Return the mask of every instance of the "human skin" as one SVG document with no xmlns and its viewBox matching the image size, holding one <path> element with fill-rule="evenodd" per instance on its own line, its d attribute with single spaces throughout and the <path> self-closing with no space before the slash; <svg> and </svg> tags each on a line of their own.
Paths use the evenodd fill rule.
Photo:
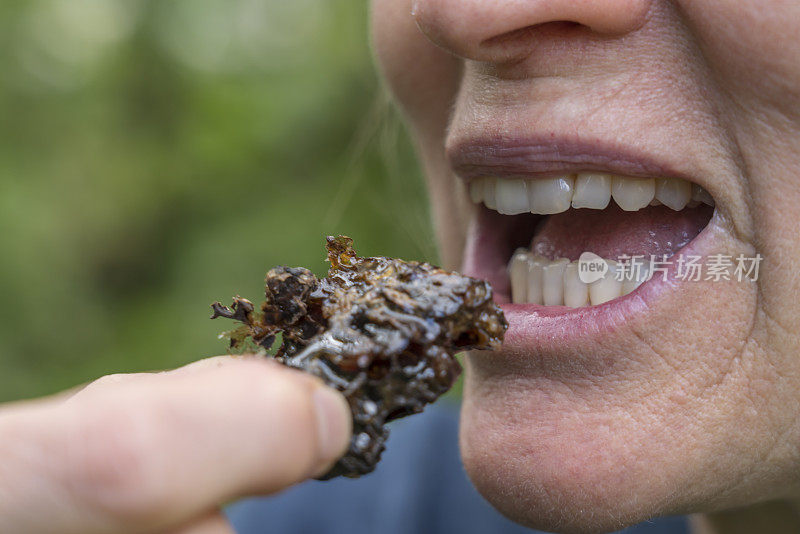
<svg viewBox="0 0 800 534">
<path fill-rule="evenodd" d="M 345 451 L 350 439 L 351 417 L 345 398 L 315 378 L 261 358 L 224 356 L 202 360 L 169 372 L 109 375 L 79 389 L 52 397 L 0 406 L 0 514 L 3 533 L 105 534 L 118 533 L 222 534 L 234 532 L 218 509 L 237 497 L 256 494 L 271 494 L 307 478 L 324 474 Z"/>
<path fill-rule="evenodd" d="M 590 171 L 597 146 L 605 146 L 689 178 L 709 191 L 717 204 L 715 214 L 697 241 L 702 252 L 764 257 L 756 283 L 704 282 L 641 287 L 640 296 L 617 306 L 618 316 L 604 319 L 602 330 L 581 327 L 580 313 L 558 318 L 566 333 L 551 336 L 556 318 L 510 310 L 511 326 L 503 352 L 467 356 L 461 435 L 462 456 L 469 475 L 481 493 L 503 513 L 524 524 L 546 530 L 570 532 L 610 531 L 659 515 L 692 513 L 697 532 L 797 532 L 800 491 L 800 279 L 795 261 L 800 255 L 800 56 L 800 3 L 787 1 L 741 2 L 734 0 L 372 0 L 373 45 L 379 66 L 412 131 L 427 180 L 443 263 L 471 272 L 472 263 L 461 264 L 470 243 L 468 228 L 476 212 L 452 163 L 461 147 L 476 139 L 526 140 L 558 156 L 558 142 L 586 147 Z"/>
</svg>

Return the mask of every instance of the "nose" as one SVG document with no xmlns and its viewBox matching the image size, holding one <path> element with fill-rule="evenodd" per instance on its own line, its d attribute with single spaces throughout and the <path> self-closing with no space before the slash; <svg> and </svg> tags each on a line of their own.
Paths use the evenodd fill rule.
<svg viewBox="0 0 800 534">
<path fill-rule="evenodd" d="M 412 14 L 422 32 L 433 42 L 458 56 L 479 61 L 506 61 L 524 54 L 525 43 L 533 28 L 549 22 L 565 22 L 581 25 L 600 35 L 622 35 L 636 30 L 644 24 L 652 0 L 414 0 L 412 4 Z"/>
</svg>

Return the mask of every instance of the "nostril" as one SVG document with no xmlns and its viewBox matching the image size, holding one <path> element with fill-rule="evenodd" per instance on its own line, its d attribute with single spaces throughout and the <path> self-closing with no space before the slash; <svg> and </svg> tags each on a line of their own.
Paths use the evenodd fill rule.
<svg viewBox="0 0 800 534">
<path fill-rule="evenodd" d="M 499 35 L 487 38 L 480 44 L 484 46 L 492 46 L 508 44 L 528 39 L 535 34 L 560 32 L 565 33 L 574 33 L 586 29 L 585 25 L 571 21 L 554 21 L 552 22 L 543 23 L 528 26 Z"/>
<path fill-rule="evenodd" d="M 653 0 L 418 0 L 412 3 L 412 14 L 419 29 L 434 43 L 459 57 L 485 62 L 507 61 L 520 52 L 519 44 L 526 43 L 530 45 L 541 31 L 554 32 L 552 36 L 562 38 L 577 35 L 593 34 L 607 36 L 618 36 L 638 30 L 646 21 Z"/>
<path fill-rule="evenodd" d="M 592 32 L 591 28 L 577 22 L 569 21 L 554 21 L 524 27 L 503 34 L 490 37 L 482 41 L 479 46 L 486 56 L 492 56 L 495 63 L 502 63 L 524 58 L 533 48 L 537 42 L 552 42 L 556 40 L 564 42 L 569 42 Z"/>
</svg>

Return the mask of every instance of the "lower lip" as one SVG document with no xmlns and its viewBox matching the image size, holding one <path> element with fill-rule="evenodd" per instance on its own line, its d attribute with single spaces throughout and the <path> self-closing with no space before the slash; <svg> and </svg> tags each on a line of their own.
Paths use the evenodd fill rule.
<svg viewBox="0 0 800 534">
<path fill-rule="evenodd" d="M 535 351 L 545 345 L 549 348 L 556 346 L 566 346 L 570 341 L 580 339 L 584 340 L 594 335 L 606 335 L 619 328 L 631 318 L 645 313 L 655 299 L 659 298 L 675 282 L 652 279 L 630 294 L 600 305 L 577 308 L 571 308 L 564 306 L 545 306 L 533 304 L 505 304 L 501 305 L 509 325 L 509 329 L 505 337 L 503 349 L 524 349 L 528 351 Z"/>
<path fill-rule="evenodd" d="M 569 344 L 577 340 L 588 341 L 606 336 L 635 318 L 641 318 L 655 302 L 677 292 L 685 284 L 697 283 L 677 278 L 678 265 L 671 261 L 666 270 L 666 276 L 658 271 L 651 279 L 629 294 L 599 305 L 576 308 L 561 306 L 547 306 L 535 304 L 513 304 L 508 302 L 508 295 L 495 295 L 509 323 L 509 328 L 502 348 L 514 351 L 536 352 L 538 348 L 567 348 Z M 704 229 L 689 243 L 676 252 L 673 258 L 680 254 L 691 256 L 707 256 L 713 249 L 713 232 L 716 222 L 716 213 Z M 470 272 L 477 262 L 473 259 L 467 261 L 466 275 L 481 276 L 486 273 Z"/>
</svg>

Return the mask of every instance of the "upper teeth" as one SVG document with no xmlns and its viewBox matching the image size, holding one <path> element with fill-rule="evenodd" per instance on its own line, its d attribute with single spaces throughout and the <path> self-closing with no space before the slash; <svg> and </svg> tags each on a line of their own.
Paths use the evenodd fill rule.
<svg viewBox="0 0 800 534">
<path fill-rule="evenodd" d="M 627 211 L 635 211 L 650 205 L 662 204 L 676 211 L 702 203 L 713 206 L 714 202 L 709 193 L 699 186 L 679 178 L 642 178 L 626 177 L 601 173 L 580 173 L 551 178 L 537 179 L 483 177 L 475 179 L 469 185 L 470 195 L 473 202 L 480 203 L 505 215 L 514 215 L 523 213 L 548 214 L 560 213 L 570 208 L 582 208 L 603 209 L 607 207 L 612 197 L 619 207 Z"/>
</svg>

